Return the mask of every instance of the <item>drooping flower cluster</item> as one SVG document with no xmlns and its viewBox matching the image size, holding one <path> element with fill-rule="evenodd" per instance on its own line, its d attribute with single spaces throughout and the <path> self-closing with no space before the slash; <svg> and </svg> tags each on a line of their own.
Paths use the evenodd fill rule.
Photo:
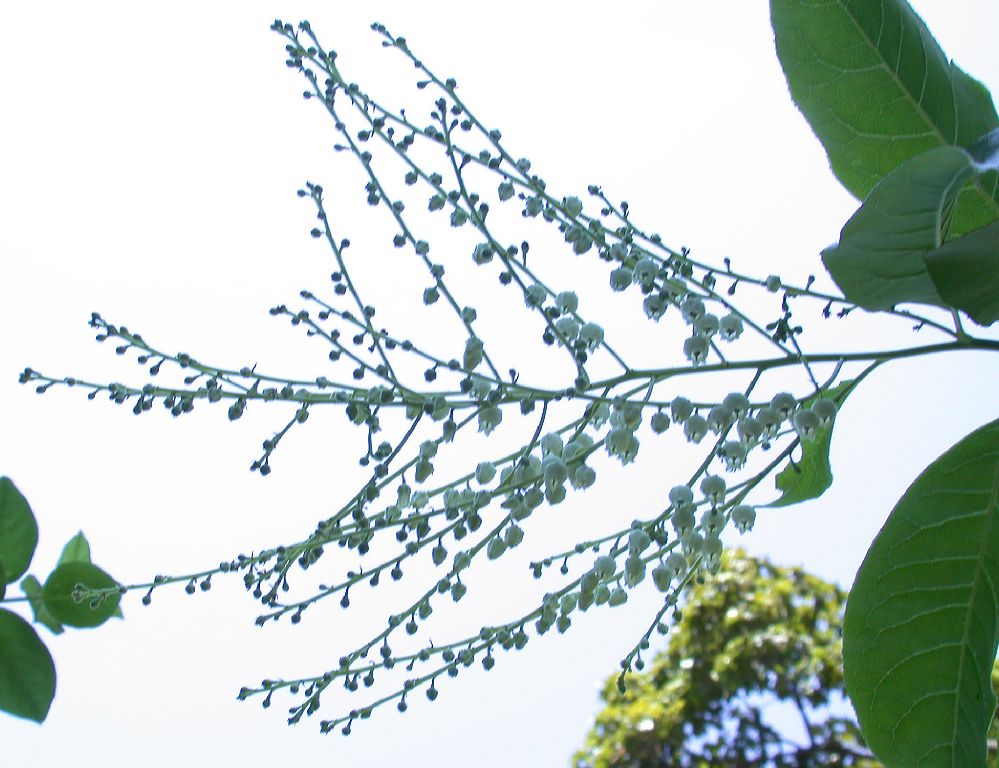
<svg viewBox="0 0 999 768">
<path fill-rule="evenodd" d="M 345 374 L 302 382 L 248 368 L 226 369 L 153 347 L 138 334 L 93 315 L 98 341 L 112 340 L 119 356 L 132 352 L 153 379 L 170 365 L 183 372 L 183 384 L 104 384 L 47 376 L 26 368 L 21 378 L 43 392 L 56 384 L 85 388 L 142 414 L 159 402 L 176 417 L 191 412 L 197 403 L 221 404 L 232 421 L 260 403 L 287 403 L 292 416 L 269 440 L 250 468 L 267 475 L 279 443 L 317 407 L 337 407 L 364 435 L 367 448 L 358 461 L 369 477 L 336 511 L 298 541 L 238 556 L 197 574 L 156 578 L 145 586 L 147 604 L 154 590 L 174 582 L 205 583 L 216 573 L 241 573 L 247 590 L 265 607 L 259 625 L 286 617 L 296 624 L 316 601 L 336 596 L 347 610 L 353 585 L 403 580 L 407 568 L 434 575 L 361 646 L 345 650 L 334 667 L 308 678 L 266 681 L 240 691 L 241 699 L 259 695 L 267 707 L 278 690 L 302 699 L 290 709 L 290 722 L 315 714 L 334 683 L 350 693 L 385 682 L 381 695 L 321 723 L 349 734 L 353 723 L 389 701 L 403 711 L 417 688 L 432 701 L 438 697 L 438 681 L 478 662 L 491 670 L 500 651 L 522 649 L 533 635 L 569 631 L 574 613 L 622 605 L 648 579 L 662 595 L 662 608 L 622 663 L 622 669 L 640 668 L 653 631 L 666 631 L 665 614 L 676 607 L 681 590 L 700 570 L 717 568 L 728 523 L 743 534 L 754 526 L 757 505 L 772 500 L 759 484 L 829 429 L 846 390 L 837 385 L 845 356 L 804 354 L 790 300 L 814 298 L 829 306 L 839 299 L 785 284 L 778 276 L 756 278 L 697 262 L 687 249 L 673 250 L 632 223 L 627 204 L 614 205 L 597 185 L 589 187 L 598 215 L 575 195 L 553 196 L 528 160 L 508 154 L 499 131 L 484 127 L 457 95 L 455 80 L 438 78 L 410 50 L 406 41 L 375 24 L 384 44 L 405 56 L 419 73 L 418 89 L 435 93 L 427 124 L 383 106 L 339 73 L 335 53 L 324 49 L 305 21 L 296 27 L 276 20 L 272 28 L 286 40 L 287 65 L 306 80 L 305 98 L 322 104 L 338 134 L 337 149 L 355 159 L 365 175 L 364 203 L 383 210 L 393 231 L 389 242 L 422 268 L 425 282 L 411 287 L 424 306 L 449 309 L 456 339 L 415 341 L 387 329 L 347 261 L 352 242 L 333 230 L 322 185 L 308 182 L 297 194 L 313 204 L 318 222 L 309 235 L 327 245 L 334 263 L 329 300 L 303 290 L 301 310 L 279 304 L 270 311 L 328 345 L 329 361 Z M 530 533 L 529 519 L 593 487 L 604 454 L 623 465 L 636 464 L 644 441 L 679 439 L 705 448 L 700 467 L 665 491 L 662 508 L 644 512 L 631 523 L 529 564 L 535 577 L 547 577 L 558 562 L 558 587 L 538 595 L 523 613 L 442 645 L 421 639 L 439 601 L 460 602 L 469 592 L 462 575 L 483 558 L 494 561 L 517 549 Z M 643 314 L 654 323 L 675 319 L 686 328 L 662 366 L 643 370 L 627 364 L 571 286 L 552 286 L 528 263 L 529 241 L 506 234 L 497 211 L 516 206 L 523 220 L 555 228 L 572 254 L 596 256 L 606 267 L 611 293 L 637 293 Z M 505 311 L 526 313 L 552 358 L 570 366 L 566 379 L 552 386 L 550 370 L 504 369 L 480 321 L 478 308 L 462 302 L 450 275 L 461 267 L 438 255 L 422 231 L 442 218 L 453 230 L 474 231 L 476 244 L 462 256 L 465 266 L 494 271 L 500 285 L 515 292 Z M 465 464 L 454 474 L 454 447 L 467 437 L 491 436 L 527 426 L 516 448 L 460 457 Z M 719 398 L 699 398 L 683 379 L 707 371 L 743 378 L 742 387 Z M 778 318 L 758 324 L 734 303 L 735 288 L 742 283 L 780 305 Z M 798 394 L 757 395 L 765 374 L 786 369 L 805 370 L 812 385 Z M 290 593 L 289 574 L 313 568 L 321 561 L 343 577 L 307 595 Z M 375 149 L 403 168 L 401 191 L 376 170 Z M 737 356 L 749 337 L 770 356 Z M 473 181 L 486 173 L 492 180 L 486 192 L 476 192 Z M 420 152 L 429 147 L 440 166 L 426 165 Z M 815 377 L 821 364 L 834 369 L 823 383 Z M 364 565 L 348 569 L 339 548 Z"/>
</svg>

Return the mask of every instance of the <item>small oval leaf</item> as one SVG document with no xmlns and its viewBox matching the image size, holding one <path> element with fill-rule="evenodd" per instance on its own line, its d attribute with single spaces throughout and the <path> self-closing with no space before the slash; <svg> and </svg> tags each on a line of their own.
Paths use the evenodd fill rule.
<svg viewBox="0 0 999 768">
<path fill-rule="evenodd" d="M 0 709 L 13 715 L 39 722 L 45 719 L 55 694 L 56 676 L 53 660 L 46 647 L 29 623 L 17 615 L 7 610 L 0 610 Z"/>
<path fill-rule="evenodd" d="M 0 561 L 3 565 L 3 583 L 12 583 L 21 577 L 26 571 L 32 559 L 38 539 L 38 528 L 33 514 L 26 500 L 9 478 L 0 476 Z"/>
<path fill-rule="evenodd" d="M 990 682 L 999 638 L 999 423 L 998 419 L 965 437 L 930 465 L 903 495 L 868 551 L 849 596 L 844 623 L 845 683 L 868 744 L 880 760 L 891 766 L 959 766 L 986 768 L 986 737 L 997 701 Z"/>
<path fill-rule="evenodd" d="M 20 583 L 21 590 L 29 600 L 34 616 L 34 622 L 43 625 L 55 634 L 61 634 L 64 630 L 62 624 L 52 616 L 43 603 L 43 587 L 36 577 L 28 574 Z"/>
<path fill-rule="evenodd" d="M 91 552 L 89 543 L 81 530 L 68 541 L 63 550 L 58 561 L 58 565 L 69 562 L 76 562 L 91 563 Z"/>
<path fill-rule="evenodd" d="M 74 597 L 74 592 L 79 588 L 92 590 L 113 588 L 119 585 L 107 573 L 92 564 L 80 562 L 69 562 L 58 566 L 47 579 L 43 591 L 44 605 L 55 619 L 65 625 L 82 628 L 98 627 L 114 614 L 120 600 L 120 595 L 116 593 L 107 594 L 101 598 L 87 598 L 77 601 Z"/>
<path fill-rule="evenodd" d="M 821 428 L 815 438 L 808 442 L 802 442 L 802 456 L 797 462 L 784 468 L 775 478 L 775 486 L 781 493 L 780 498 L 767 506 L 783 507 L 820 497 L 831 486 L 833 479 L 829 458 L 832 433 L 835 422 Z M 823 397 L 831 399 L 839 406 L 867 374 L 866 372 L 855 379 L 845 381 L 824 393 Z M 810 407 L 817 397 L 812 397 L 805 401 L 804 405 Z"/>
</svg>

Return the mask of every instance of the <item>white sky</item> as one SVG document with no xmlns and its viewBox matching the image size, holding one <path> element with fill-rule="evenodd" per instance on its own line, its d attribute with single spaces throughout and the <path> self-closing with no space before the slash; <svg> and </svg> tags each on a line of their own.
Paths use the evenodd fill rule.
<svg viewBox="0 0 999 768">
<path fill-rule="evenodd" d="M 333 191 L 342 177 L 352 206 L 337 223 L 352 238 L 367 216 L 346 157 L 332 157 L 329 123 L 282 62 L 281 40 L 268 29 L 277 5 L 9 3 L 0 42 L 3 113 L 0 148 L 0 324 L 0 472 L 13 478 L 32 504 L 42 531 L 34 572 L 44 578 L 65 541 L 81 527 L 91 540 L 96 561 L 124 583 L 191 569 L 300 536 L 342 496 L 352 493 L 353 460 L 338 448 L 345 421 L 329 416 L 288 437 L 266 479 L 247 472 L 261 442 L 287 417 L 263 408 L 233 426 L 215 409 L 173 422 L 159 408 L 142 419 L 75 391 L 53 390 L 42 399 L 15 382 L 22 367 L 101 380 L 143 381 L 140 369 L 94 343 L 86 322 L 94 309 L 167 348 L 223 365 L 275 360 L 271 368 L 315 375 L 314 347 L 265 310 L 308 287 L 320 293 L 330 268 L 308 236 L 312 214 L 293 193 L 307 177 Z M 803 282 L 856 205 L 828 172 L 823 152 L 788 97 L 762 2 L 632 2 L 612 12 L 606 3 L 526 3 L 519 0 L 480 10 L 466 3 L 282 3 L 278 15 L 291 22 L 308 17 L 325 44 L 339 51 L 343 72 L 390 105 L 411 98 L 414 76 L 367 28 L 376 19 L 403 36 L 438 74 L 456 76 L 463 99 L 489 124 L 502 128 L 507 148 L 530 157 L 556 194 L 582 194 L 592 181 L 631 203 L 637 220 L 713 263 L 731 255 L 737 268 Z M 254 629 L 255 605 L 237 585 L 218 581 L 210 594 L 187 598 L 180 587 L 158 593 L 146 610 L 132 594 L 123 605 L 127 621 L 53 637 L 42 628 L 59 670 L 58 693 L 45 726 L 0 717 L 0 754 L 5 765 L 161 766 L 309 761 L 340 766 L 564 765 L 597 711 L 596 691 L 657 608 L 651 585 L 612 615 L 592 612 L 565 637 L 532 640 L 526 653 L 500 656 L 494 672 L 469 671 L 447 684 L 432 707 L 417 695 L 405 717 L 387 708 L 346 738 L 319 735 L 316 722 L 286 727 L 280 698 L 270 712 L 234 699 L 237 688 L 263 678 L 322 672 L 393 605 L 312 617 L 295 628 Z M 984 353 L 897 363 L 868 380 L 844 409 L 833 441 L 834 488 L 815 504 L 762 513 L 745 546 L 848 585 L 889 509 L 920 470 L 965 433 L 996 417 L 997 366 Z M 999 6 L 985 0 L 923 0 L 912 3 L 956 62 L 997 92 Z M 665 488 L 654 460 L 574 502 L 589 521 L 619 508 L 653 509 Z M 526 567 L 474 575 L 470 627 L 500 621 Z M 857 346 L 912 342 L 908 335 L 888 328 Z M 413 289 L 374 261 L 388 288 Z M 572 512 L 559 511 L 549 542 Z"/>
</svg>

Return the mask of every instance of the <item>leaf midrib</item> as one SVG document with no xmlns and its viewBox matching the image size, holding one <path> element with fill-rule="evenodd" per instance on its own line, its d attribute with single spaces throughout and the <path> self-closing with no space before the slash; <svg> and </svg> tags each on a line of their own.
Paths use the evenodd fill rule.
<svg viewBox="0 0 999 768">
<path fill-rule="evenodd" d="M 995 512 L 999 499 L 999 466 L 994 474 L 991 492 L 984 511 L 986 518 L 979 545 L 978 555 L 975 568 L 975 576 L 972 580 L 969 603 L 969 609 L 966 615 L 956 677 L 959 682 L 962 678 L 964 666 L 970 653 L 970 640 L 972 608 L 975 604 L 976 593 L 983 579 L 987 579 L 988 575 L 983 568 L 989 536 L 996 517 Z M 960 695 L 954 695 L 954 711 L 952 717 L 952 743 L 957 744 L 959 716 L 959 709 L 961 701 Z M 956 763 L 957 749 L 951 752 L 951 765 L 955 768 L 962 768 Z"/>
<path fill-rule="evenodd" d="M 844 0 L 836 0 L 850 22 L 875 52 L 881 68 L 889 72 L 891 78 L 905 97 L 915 108 L 923 123 L 929 127 L 929 133 L 937 138 L 943 146 L 959 146 L 946 138 L 932 120 L 919 101 L 914 101 L 912 95 L 898 75 L 897 70 L 891 68 L 875 41 L 870 38 L 859 24 L 854 14 L 850 12 Z M 980 184 L 980 177 L 976 176 L 971 182 L 976 193 L 999 215 L 999 202 L 991 195 L 987 194 Z M 960 119 L 956 98 L 956 91 L 950 62 L 947 62 L 947 72 L 952 103 L 954 107 L 955 131 L 959 131 Z M 924 62 L 929 63 L 922 35 L 917 33 Z M 924 74 L 923 83 L 925 88 L 926 78 Z M 882 29 L 884 24 L 882 19 Z"/>
</svg>

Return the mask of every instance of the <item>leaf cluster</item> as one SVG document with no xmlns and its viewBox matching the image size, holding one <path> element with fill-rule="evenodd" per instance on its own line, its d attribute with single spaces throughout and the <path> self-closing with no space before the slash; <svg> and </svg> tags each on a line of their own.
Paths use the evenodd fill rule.
<svg viewBox="0 0 999 768">
<path fill-rule="evenodd" d="M 56 566 L 42 585 L 35 576 L 25 574 L 31 563 L 38 540 L 38 526 L 28 502 L 8 477 L 0 477 L 0 601 L 13 602 L 6 592 L 7 586 L 20 580 L 20 586 L 33 612 L 33 621 L 60 635 L 65 627 L 90 628 L 99 626 L 113 616 L 122 617 L 119 604 L 123 588 L 104 571 L 91 562 L 90 546 L 82 532 L 75 535 L 64 547 Z M 41 723 L 45 719 L 55 694 L 56 680 L 55 666 L 47 647 L 30 624 L 11 610 L 0 608 L 0 710 Z"/>
</svg>

